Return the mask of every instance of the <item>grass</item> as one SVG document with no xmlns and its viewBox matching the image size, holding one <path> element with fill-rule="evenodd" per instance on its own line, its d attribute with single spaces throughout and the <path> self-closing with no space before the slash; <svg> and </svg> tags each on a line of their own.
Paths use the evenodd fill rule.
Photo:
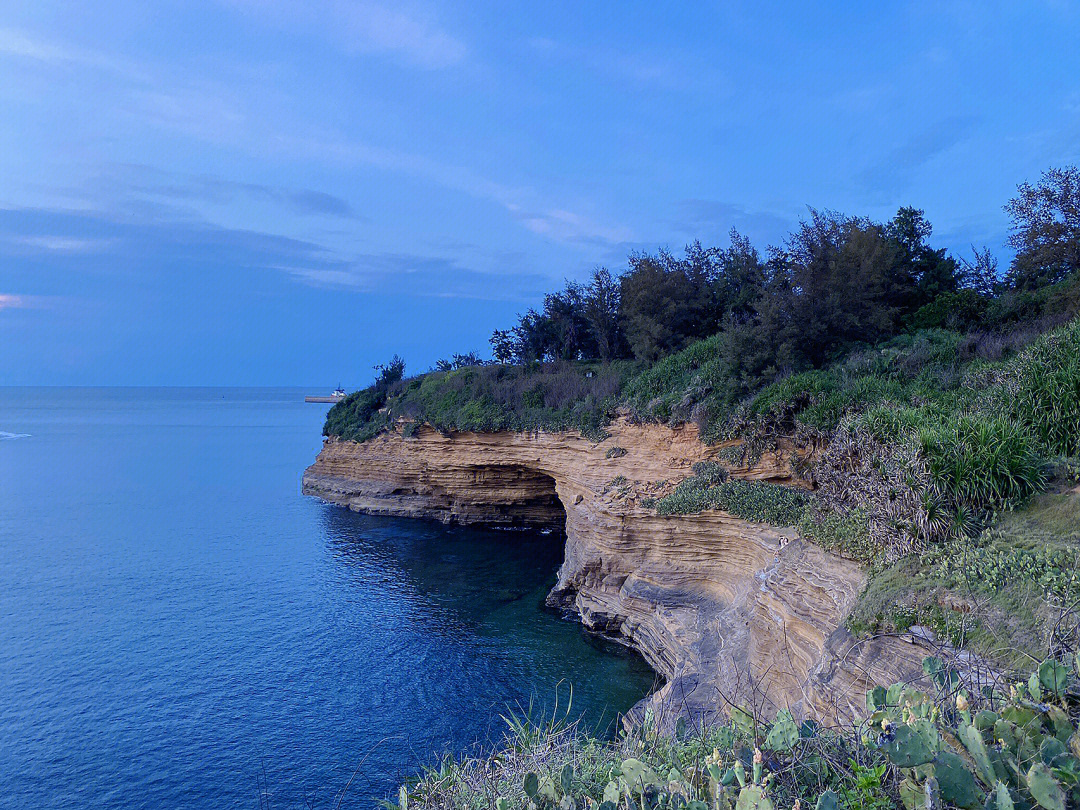
<svg viewBox="0 0 1080 810">
<path fill-rule="evenodd" d="M 957 539 L 896 561 L 874 576 L 848 619 L 854 633 L 903 632 L 915 624 L 925 625 L 953 644 L 975 650 L 999 661 L 1015 664 L 1051 653 L 1058 645 L 1077 642 L 1075 610 L 1080 603 L 1080 495 L 1073 493 L 1043 494 L 1022 510 L 1001 514 L 995 523 L 975 537 Z"/>
<path fill-rule="evenodd" d="M 926 807 L 1073 807 L 1080 801 L 1080 754 L 1075 745 L 1080 709 L 1075 686 L 1080 669 L 1076 647 L 1031 663 L 1007 677 L 963 675 L 956 661 L 934 657 L 923 659 L 925 692 L 909 682 L 876 687 L 866 694 L 866 717 L 830 730 L 810 720 L 799 724 L 786 709 L 765 714 L 730 706 L 730 722 L 690 728 L 684 720 L 669 734 L 661 734 L 649 709 L 640 724 L 604 742 L 586 733 L 566 716 L 537 723 L 509 715 L 503 744 L 487 754 L 445 758 L 400 788 L 397 804 L 386 808 L 532 810 L 595 808 L 601 810 L 769 810 L 804 806 L 840 810 L 893 810 L 915 806 L 912 796 L 926 796 Z"/>
</svg>

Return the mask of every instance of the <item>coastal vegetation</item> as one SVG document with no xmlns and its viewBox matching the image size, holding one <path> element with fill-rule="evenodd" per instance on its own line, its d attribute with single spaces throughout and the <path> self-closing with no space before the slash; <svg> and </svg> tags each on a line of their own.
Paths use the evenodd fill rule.
<svg viewBox="0 0 1080 810">
<path fill-rule="evenodd" d="M 1004 528 L 1002 516 L 1076 477 L 1080 446 L 1080 168 L 1047 171 L 1036 185 L 1022 184 L 1008 205 L 1015 258 L 1003 275 L 985 248 L 964 259 L 930 244 L 932 229 L 922 211 L 905 206 L 888 223 L 813 210 L 783 244 L 762 254 L 737 232 L 724 249 L 691 244 L 684 253 L 633 254 L 622 276 L 599 268 L 586 284 L 570 283 L 491 338 L 495 361 L 460 354 L 428 373 L 406 379 L 400 357 L 378 370 L 377 382 L 330 409 L 324 433 L 363 442 L 402 421 L 406 437 L 422 422 L 444 431 L 576 430 L 599 442 L 614 417 L 671 424 L 695 423 L 706 443 L 725 443 L 717 462 L 696 467 L 692 476 L 642 505 L 668 515 L 718 508 L 749 520 L 799 528 L 800 535 L 869 566 L 873 579 L 848 624 L 858 634 L 926 624 L 988 652 L 1000 641 L 1026 655 L 1060 642 L 1037 632 L 1053 603 L 1080 598 L 1075 537 L 1054 551 L 1028 548 Z M 781 437 L 812 450 L 792 473 L 808 486 L 794 489 L 728 478 L 728 471 L 752 464 Z M 962 570 L 944 570 L 942 559 L 965 561 Z"/>
<path fill-rule="evenodd" d="M 867 694 L 865 717 L 849 728 L 827 728 L 809 720 L 799 724 L 783 709 L 769 723 L 740 706 L 730 706 L 730 722 L 694 728 L 681 723 L 671 735 L 656 733 L 656 718 L 648 713 L 641 724 L 612 741 L 599 741 L 562 716 L 537 722 L 510 716 L 504 744 L 493 752 L 478 757 L 448 758 L 399 789 L 398 808 L 486 808 L 531 810 L 589 808 L 604 810 L 769 810 L 796 808 L 868 810 L 954 808 L 1000 810 L 1027 808 L 1059 810 L 1080 805 L 1080 655 L 1070 659 L 1045 658 L 1015 682 L 989 681 L 976 690 L 941 658 L 925 658 L 922 688 L 903 683 L 876 687 Z"/>
<path fill-rule="evenodd" d="M 1047 172 L 1007 204 L 1015 257 L 1003 274 L 986 248 L 962 257 L 930 244 L 932 230 L 922 211 L 902 207 L 888 223 L 814 209 L 785 242 L 762 253 L 735 231 L 724 249 L 692 244 L 683 253 L 633 254 L 622 275 L 599 268 L 585 284 L 570 283 L 492 337 L 493 362 L 462 354 L 417 377 L 406 377 L 400 358 L 380 369 L 377 381 L 330 409 L 325 434 L 364 442 L 394 427 L 409 437 L 421 423 L 442 431 L 577 431 L 599 443 L 614 419 L 696 426 L 716 459 L 695 465 L 691 476 L 642 498 L 640 506 L 666 516 L 718 509 L 750 521 L 797 529 L 801 536 L 865 565 L 869 582 L 846 622 L 855 635 L 920 631 L 1014 675 L 1042 661 L 1031 676 L 973 694 L 940 663 L 927 663 L 930 694 L 897 685 L 871 693 L 865 722 L 854 732 L 819 728 L 763 726 L 743 707 L 730 707 L 734 723 L 665 737 L 644 726 L 612 743 L 598 742 L 575 728 L 515 722 L 506 748 L 479 759 L 445 762 L 402 793 L 402 802 L 426 806 L 712 808 L 831 807 L 1039 807 L 1055 810 L 1080 803 L 1076 688 L 1071 669 L 1080 640 L 1080 173 L 1074 167 Z M 791 487 L 739 478 L 782 442 L 789 449 Z"/>
</svg>

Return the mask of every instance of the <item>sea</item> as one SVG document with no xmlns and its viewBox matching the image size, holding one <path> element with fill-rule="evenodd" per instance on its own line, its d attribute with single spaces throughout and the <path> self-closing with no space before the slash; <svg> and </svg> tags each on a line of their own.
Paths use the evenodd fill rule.
<svg viewBox="0 0 1080 810">
<path fill-rule="evenodd" d="M 367 808 L 396 797 L 398 785 L 445 757 L 489 750 L 503 738 L 509 716 L 568 717 L 601 734 L 614 734 L 618 717 L 655 686 L 654 674 L 638 656 L 589 635 L 542 604 L 564 554 L 559 532 L 497 531 L 357 514 L 301 494 L 301 475 L 319 451 L 326 406 L 303 403 L 304 389 L 279 388 L 0 388 L 0 806 L 16 808 Z"/>
</svg>

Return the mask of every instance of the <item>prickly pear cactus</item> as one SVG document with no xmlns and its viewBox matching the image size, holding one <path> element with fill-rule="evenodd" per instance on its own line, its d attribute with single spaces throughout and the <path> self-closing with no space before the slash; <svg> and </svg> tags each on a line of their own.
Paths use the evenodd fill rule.
<svg viewBox="0 0 1080 810">
<path fill-rule="evenodd" d="M 779 711 L 775 720 L 771 726 L 765 740 L 765 745 L 773 751 L 782 752 L 790 751 L 799 740 L 799 731 L 791 713 L 787 709 Z"/>
</svg>

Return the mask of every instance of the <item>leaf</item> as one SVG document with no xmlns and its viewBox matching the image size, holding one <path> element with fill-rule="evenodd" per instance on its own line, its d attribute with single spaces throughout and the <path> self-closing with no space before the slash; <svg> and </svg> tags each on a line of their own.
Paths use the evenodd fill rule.
<svg viewBox="0 0 1080 810">
<path fill-rule="evenodd" d="M 820 794 L 814 810 L 838 810 L 838 796 L 834 791 L 828 790 Z"/>
<path fill-rule="evenodd" d="M 1064 793 L 1047 766 L 1041 762 L 1037 762 L 1032 766 L 1027 775 L 1028 790 L 1039 805 L 1047 810 L 1065 810 L 1065 798 Z"/>
</svg>

